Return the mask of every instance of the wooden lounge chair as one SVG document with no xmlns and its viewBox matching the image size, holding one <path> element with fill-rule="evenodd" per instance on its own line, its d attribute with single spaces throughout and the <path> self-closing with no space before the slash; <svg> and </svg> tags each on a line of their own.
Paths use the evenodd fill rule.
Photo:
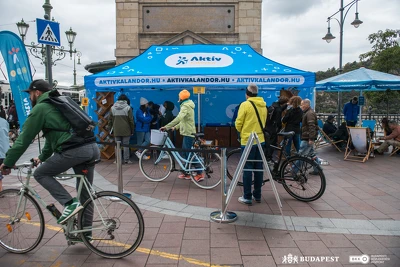
<svg viewBox="0 0 400 267">
<path fill-rule="evenodd" d="M 341 150 L 336 144 L 343 142 L 345 141 L 341 140 L 338 140 L 336 141 L 330 138 L 323 130 L 323 124 L 322 120 L 318 120 L 318 137 L 315 143 L 315 149 L 317 149 L 323 147 L 333 145 L 339 152 L 343 152 Z"/>
<path fill-rule="evenodd" d="M 392 153 L 389 155 L 391 156 L 395 155 L 399 150 L 400 152 L 400 147 L 394 147 Z"/>
<path fill-rule="evenodd" d="M 347 127 L 349 132 L 349 137 L 344 157 L 344 160 L 350 161 L 361 162 L 363 163 L 368 160 L 372 151 L 373 147 L 370 131 L 369 127 Z"/>
<path fill-rule="evenodd" d="M 393 149 L 391 154 L 389 155 L 391 156 L 395 155 L 399 150 L 400 152 L 400 147 L 394 146 L 393 145 Z M 398 139 L 395 140 L 400 142 L 400 140 Z"/>
</svg>

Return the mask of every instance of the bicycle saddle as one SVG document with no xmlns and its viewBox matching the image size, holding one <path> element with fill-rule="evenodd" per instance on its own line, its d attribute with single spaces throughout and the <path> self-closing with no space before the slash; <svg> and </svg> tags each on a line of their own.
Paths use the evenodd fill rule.
<svg viewBox="0 0 400 267">
<path fill-rule="evenodd" d="M 195 138 L 199 138 L 204 137 L 204 133 L 196 133 L 194 134 Z"/>
<path fill-rule="evenodd" d="M 101 162 L 101 159 L 95 159 L 97 160 L 93 160 L 82 163 L 82 165 L 87 165 L 85 166 L 90 167 L 96 165 L 96 164 Z"/>
<path fill-rule="evenodd" d="M 295 132 L 293 131 L 289 131 L 291 132 L 282 132 L 278 133 L 278 136 L 289 137 L 291 137 L 295 135 Z"/>
</svg>

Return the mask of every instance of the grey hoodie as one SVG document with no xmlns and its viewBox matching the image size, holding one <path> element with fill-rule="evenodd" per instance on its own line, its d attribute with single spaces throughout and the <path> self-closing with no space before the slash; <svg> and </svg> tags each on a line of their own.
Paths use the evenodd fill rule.
<svg viewBox="0 0 400 267">
<path fill-rule="evenodd" d="M 119 136 L 131 136 L 134 132 L 135 127 L 134 126 L 133 116 L 131 107 L 127 104 L 127 101 L 123 100 L 117 100 L 119 101 L 115 102 L 111 110 L 109 122 L 110 130 L 112 126 L 113 128 L 113 133 L 114 137 Z"/>
</svg>

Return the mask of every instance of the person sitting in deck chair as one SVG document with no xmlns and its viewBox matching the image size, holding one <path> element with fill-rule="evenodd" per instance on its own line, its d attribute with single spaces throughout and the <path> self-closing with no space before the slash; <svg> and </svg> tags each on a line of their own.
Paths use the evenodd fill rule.
<svg viewBox="0 0 400 267">
<path fill-rule="evenodd" d="M 392 120 L 388 122 L 389 126 L 392 131 L 391 135 L 386 136 L 378 138 L 382 140 L 387 140 L 379 146 L 374 152 L 377 154 L 383 155 L 384 150 L 385 152 L 389 145 L 393 145 L 393 149 L 400 148 L 400 125 L 395 121 Z"/>
<path fill-rule="evenodd" d="M 337 130 L 337 127 L 334 125 L 335 117 L 334 115 L 329 115 L 324 125 L 323 126 L 323 130 L 327 136 L 328 135 L 331 139 L 332 138 L 334 134 Z"/>
</svg>

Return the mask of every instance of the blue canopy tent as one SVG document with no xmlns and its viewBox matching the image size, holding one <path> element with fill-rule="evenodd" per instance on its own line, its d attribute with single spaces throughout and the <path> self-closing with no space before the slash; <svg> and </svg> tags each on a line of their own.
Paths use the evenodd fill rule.
<svg viewBox="0 0 400 267">
<path fill-rule="evenodd" d="M 135 58 L 116 67 L 84 78 L 87 95 L 89 99 L 89 115 L 96 119 L 94 111 L 96 107 L 95 97 L 96 92 L 116 92 L 115 97 L 119 96 L 122 92 L 130 97 L 132 106 L 137 109 L 140 97 L 144 97 L 151 101 L 160 104 L 167 100 L 177 103 L 178 97 L 178 90 L 187 89 L 193 94 L 192 86 L 202 86 L 206 87 L 205 95 L 201 97 L 201 103 L 192 95 L 192 100 L 196 102 L 196 107 L 201 106 L 201 123 L 220 123 L 224 124 L 230 122 L 236 105 L 245 100 L 245 87 L 252 82 L 258 85 L 260 89 L 259 95 L 263 97 L 269 105 L 276 100 L 280 89 L 294 87 L 298 90 L 301 97 L 313 99 L 313 91 L 315 84 L 315 74 L 311 72 L 306 72 L 283 65 L 268 59 L 259 54 L 248 45 L 194 45 L 172 46 L 158 46 L 154 45 Z"/>
<path fill-rule="evenodd" d="M 394 90 L 400 90 L 400 76 L 393 75 L 361 67 L 361 68 L 339 75 L 320 81 L 316 83 L 316 90 L 319 91 L 335 92 L 346 91 L 359 90 L 361 96 L 363 91 L 385 91 L 389 89 Z M 361 121 L 361 105 L 360 107 L 360 123 Z"/>
</svg>

